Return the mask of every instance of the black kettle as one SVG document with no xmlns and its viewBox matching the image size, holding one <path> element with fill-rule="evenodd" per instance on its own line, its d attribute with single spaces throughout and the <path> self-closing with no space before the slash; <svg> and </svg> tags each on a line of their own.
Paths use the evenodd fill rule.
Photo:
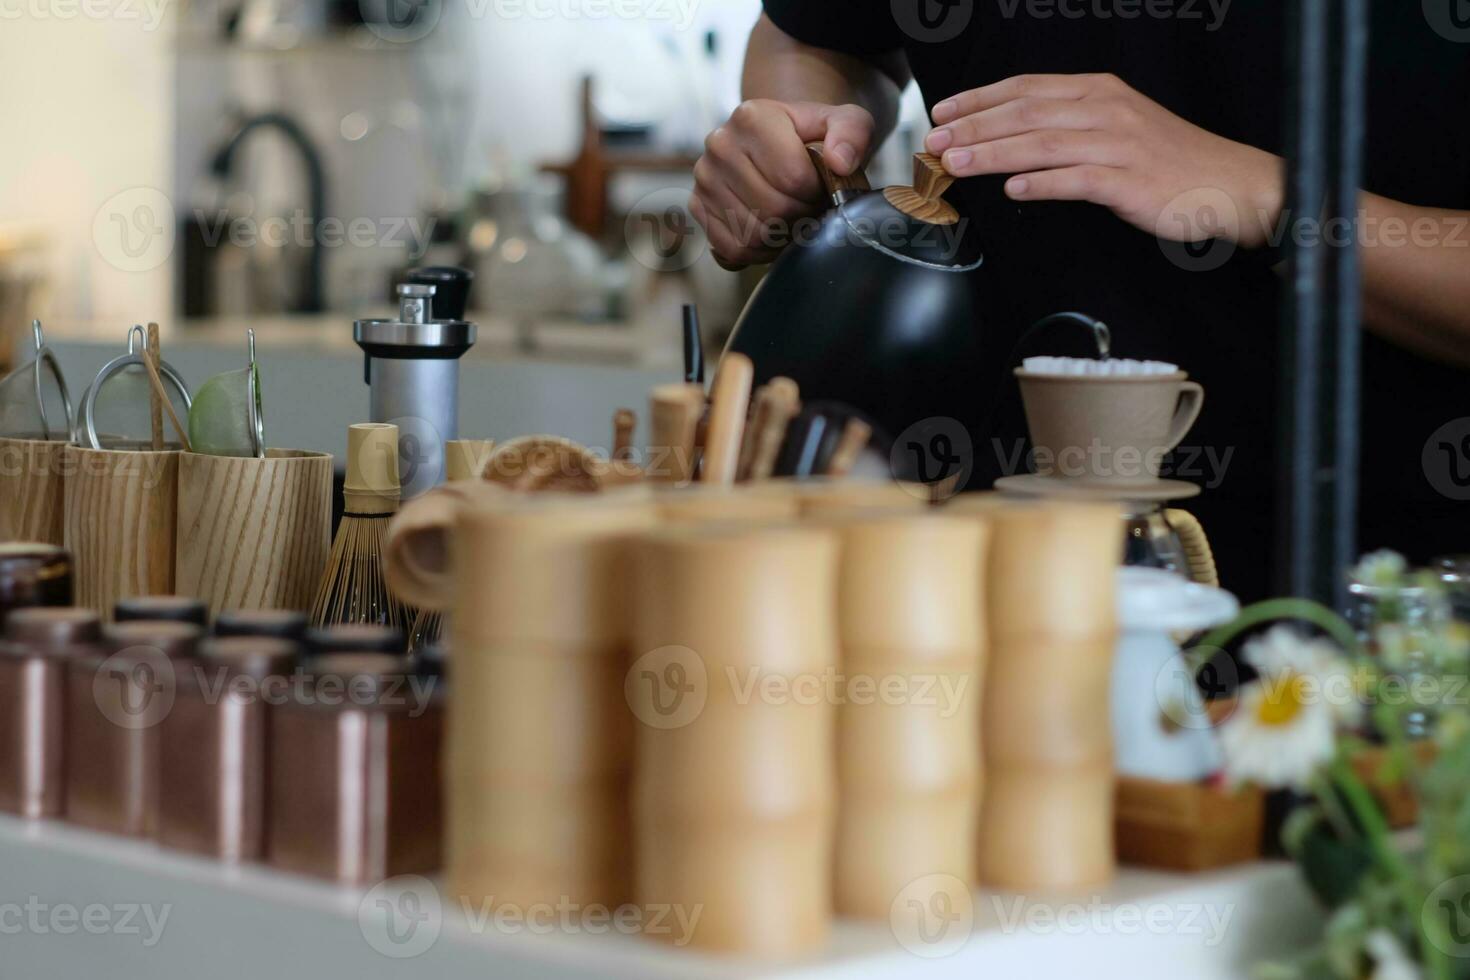
<svg viewBox="0 0 1470 980">
<path fill-rule="evenodd" d="M 916 155 L 914 186 L 872 191 L 861 172 L 850 178 L 838 178 L 823 164 L 820 143 L 808 147 L 834 204 L 809 235 L 797 234 L 750 298 L 726 349 L 747 355 L 754 362 L 757 385 L 781 375 L 797 381 L 804 402 L 826 401 L 846 404 L 874 425 L 876 443 L 885 450 L 917 424 L 959 425 L 977 439 L 991 406 L 983 366 L 997 363 L 986 337 L 976 271 L 983 261 L 976 234 L 942 196 L 953 181 L 932 154 Z M 927 474 L 897 473 L 902 478 L 925 478 Z"/>
</svg>

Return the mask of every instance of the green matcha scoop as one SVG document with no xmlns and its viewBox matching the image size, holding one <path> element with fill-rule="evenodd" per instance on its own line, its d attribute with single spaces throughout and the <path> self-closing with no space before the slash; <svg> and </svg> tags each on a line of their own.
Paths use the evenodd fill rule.
<svg viewBox="0 0 1470 980">
<path fill-rule="evenodd" d="M 258 368 L 253 330 L 248 330 L 249 364 L 246 368 L 217 375 L 205 382 L 195 394 L 188 421 L 189 437 L 194 453 L 223 456 L 265 458 L 265 443 Z"/>
</svg>

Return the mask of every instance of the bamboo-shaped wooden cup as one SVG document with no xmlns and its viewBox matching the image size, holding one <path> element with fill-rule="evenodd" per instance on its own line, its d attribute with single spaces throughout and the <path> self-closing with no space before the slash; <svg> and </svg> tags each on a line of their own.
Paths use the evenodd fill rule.
<svg viewBox="0 0 1470 980">
<path fill-rule="evenodd" d="M 944 874 L 968 883 L 974 881 L 974 845 L 981 779 L 978 731 L 984 664 L 981 578 L 989 531 L 973 519 L 916 514 L 874 512 L 834 520 L 842 535 L 838 604 L 844 690 L 840 701 L 837 749 L 839 793 L 835 876 L 836 909 L 846 916 L 886 920 L 904 887 L 927 875 Z"/>
<path fill-rule="evenodd" d="M 784 481 L 792 483 L 803 516 L 832 516 L 869 511 L 900 510 L 920 511 L 930 506 L 930 489 L 922 484 L 888 480 L 884 481 L 821 477 L 799 481 Z"/>
<path fill-rule="evenodd" d="M 661 520 L 668 524 L 687 525 L 714 522 L 764 523 L 793 520 L 800 515 L 800 499 L 792 481 L 771 481 L 730 486 L 715 484 L 698 484 L 685 487 L 662 489 L 656 494 Z"/>
<path fill-rule="evenodd" d="M 64 544 L 65 479 L 65 443 L 50 441 L 2 438 L 0 442 L 0 543 L 26 541 L 60 545 Z"/>
<path fill-rule="evenodd" d="M 113 451 L 68 446 L 64 451 L 65 479 L 64 545 L 73 554 L 76 570 L 76 602 L 110 620 L 116 602 L 123 597 L 173 594 L 175 581 L 178 451 Z"/>
<path fill-rule="evenodd" d="M 463 505 L 450 540 L 456 599 L 451 613 L 456 694 L 449 707 L 448 875 L 451 892 L 466 899 L 525 906 L 544 902 L 615 907 L 631 897 L 631 856 L 627 787 L 631 756 L 632 720 L 622 696 L 629 644 L 631 585 L 630 552 L 635 535 L 653 525 L 657 513 L 646 494 L 612 493 L 604 495 L 491 498 Z"/>
<path fill-rule="evenodd" d="M 993 505 L 973 511 L 991 527 L 992 540 L 986 592 L 992 652 L 982 710 L 982 747 L 986 777 L 979 838 L 979 867 L 982 883 L 1010 890 L 1081 890 L 1103 885 L 1113 876 L 1113 767 L 1108 693 L 1115 636 L 1115 575 L 1122 558 L 1123 537 L 1118 509 L 1108 506 L 1068 503 Z"/>
<path fill-rule="evenodd" d="M 270 450 L 265 459 L 183 454 L 179 462 L 179 505 L 175 584 L 180 593 L 199 597 L 209 605 L 211 618 L 226 609 L 309 609 L 331 549 L 332 457 L 326 454 L 287 450 Z"/>
<path fill-rule="evenodd" d="M 637 719 L 634 814 L 637 847 L 636 892 L 640 905 L 702 911 L 692 935 L 673 937 L 701 949 L 766 956 L 794 955 L 821 945 L 830 925 L 832 823 L 836 793 L 833 755 L 835 704 L 819 685 L 836 672 L 837 650 L 835 603 L 837 540 L 831 529 L 790 525 L 743 526 L 711 524 L 651 534 L 641 551 L 635 651 L 640 655 L 628 677 L 628 698 Z"/>
<path fill-rule="evenodd" d="M 403 506 L 389 525 L 384 556 L 384 567 L 390 591 L 411 606 L 423 610 L 446 613 L 452 605 L 455 596 L 450 544 L 461 507 L 474 502 L 488 506 L 513 504 L 523 499 L 500 485 L 477 479 L 452 482 L 430 491 Z"/>
</svg>

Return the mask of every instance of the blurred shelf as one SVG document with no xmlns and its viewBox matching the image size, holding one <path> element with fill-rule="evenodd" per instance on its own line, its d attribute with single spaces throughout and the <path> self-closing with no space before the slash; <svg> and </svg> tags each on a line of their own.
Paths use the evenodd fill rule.
<svg viewBox="0 0 1470 980">
<path fill-rule="evenodd" d="M 839 923 L 825 951 L 783 964 L 712 958 L 629 935 L 512 930 L 443 902 L 443 915 L 430 914 L 438 891 L 421 884 L 413 896 L 386 885 L 370 892 L 339 888 L 254 867 L 231 868 L 163 851 L 154 846 L 76 831 L 61 824 L 0 819 L 0 926 L 5 927 L 3 975 L 39 980 L 102 976 L 117 980 L 248 980 L 329 977 L 459 980 L 567 980 L 584 977 L 720 980 L 739 977 L 792 978 L 1048 978 L 1237 980 L 1262 960 L 1290 955 L 1320 936 L 1321 918 L 1291 865 L 1264 863 L 1196 877 L 1127 870 L 1101 894 L 1059 900 L 980 893 L 974 900 L 974 926 L 964 943 L 942 958 L 925 958 L 901 947 L 886 924 Z M 117 926 L 129 907 L 153 914 L 132 914 L 129 925 L 138 931 L 109 930 L 52 929 L 51 911 L 63 905 L 80 912 L 101 905 Z M 385 907 L 419 912 L 420 926 L 389 933 L 379 916 Z M 37 907 L 40 928 L 26 925 L 27 906 Z"/>
</svg>

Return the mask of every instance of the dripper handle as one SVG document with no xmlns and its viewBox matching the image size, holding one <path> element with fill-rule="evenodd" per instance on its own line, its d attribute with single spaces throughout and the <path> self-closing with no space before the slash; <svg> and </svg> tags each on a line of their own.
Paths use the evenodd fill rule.
<svg viewBox="0 0 1470 980">
<path fill-rule="evenodd" d="M 806 149 L 821 178 L 827 192 L 835 204 L 839 206 L 854 196 L 871 191 L 871 186 L 864 170 L 860 168 L 848 177 L 838 176 L 825 162 L 822 143 L 814 142 L 806 145 Z"/>
</svg>

